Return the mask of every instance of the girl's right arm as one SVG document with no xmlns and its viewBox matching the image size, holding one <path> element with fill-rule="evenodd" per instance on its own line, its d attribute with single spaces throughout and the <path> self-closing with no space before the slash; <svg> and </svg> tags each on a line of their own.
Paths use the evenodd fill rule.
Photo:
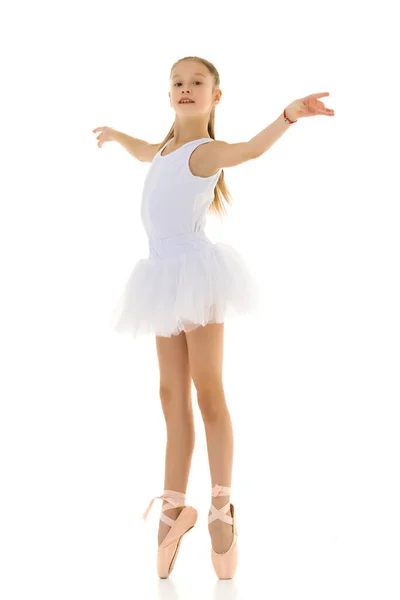
<svg viewBox="0 0 400 600">
<path fill-rule="evenodd" d="M 97 138 L 98 142 L 98 147 L 101 148 L 103 144 L 108 141 L 116 141 L 136 159 L 142 162 L 151 162 L 153 159 L 159 148 L 159 144 L 150 144 L 142 139 L 135 138 L 109 127 L 99 127 L 93 130 L 93 133 L 101 132 Z"/>
</svg>

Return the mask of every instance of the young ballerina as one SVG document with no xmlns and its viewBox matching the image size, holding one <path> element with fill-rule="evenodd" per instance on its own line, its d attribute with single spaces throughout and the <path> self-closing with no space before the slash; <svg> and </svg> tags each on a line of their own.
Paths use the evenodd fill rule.
<svg viewBox="0 0 400 600">
<path fill-rule="evenodd" d="M 118 318 L 114 330 L 135 336 L 147 333 L 155 335 L 160 374 L 160 396 L 167 429 L 164 493 L 153 498 L 144 515 L 145 519 L 156 498 L 163 499 L 158 534 L 157 571 L 160 578 L 167 578 L 172 571 L 183 535 L 193 528 L 197 520 L 197 510 L 186 504 L 186 492 L 195 438 L 190 384 L 193 379 L 205 428 L 211 479 L 211 504 L 208 516 L 212 563 L 219 579 L 230 579 L 235 575 L 238 559 L 236 519 L 234 505 L 230 502 L 233 453 L 233 431 L 222 382 L 224 323 L 231 312 L 246 313 L 257 311 L 259 304 L 258 287 L 241 257 L 231 245 L 210 242 L 204 231 L 207 211 L 223 215 L 222 194 L 229 204 L 229 193 L 224 182 L 224 169 L 261 156 L 300 118 L 318 115 L 334 116 L 334 112 L 317 99 L 330 93 L 312 94 L 291 103 L 275 121 L 249 141 L 231 144 L 214 139 L 215 109 L 221 98 L 219 73 L 212 63 L 200 57 L 186 57 L 177 61 L 171 69 L 169 99 L 175 114 L 174 123 L 163 142 L 151 144 L 107 127 L 94 128 L 100 148 L 106 141 L 117 141 L 138 160 L 151 163 L 146 177 L 142 195 L 141 218 L 149 240 L 149 257 L 137 262 L 124 289 L 114 314 Z"/>
</svg>

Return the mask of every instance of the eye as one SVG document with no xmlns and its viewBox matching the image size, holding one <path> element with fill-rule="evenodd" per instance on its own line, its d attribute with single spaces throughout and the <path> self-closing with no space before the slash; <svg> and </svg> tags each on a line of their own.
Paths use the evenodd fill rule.
<svg viewBox="0 0 400 600">
<path fill-rule="evenodd" d="M 178 85 L 182 85 L 179 83 L 175 83 L 174 86 Z M 194 83 L 200 83 L 200 84 L 203 82 L 197 81 Z"/>
</svg>

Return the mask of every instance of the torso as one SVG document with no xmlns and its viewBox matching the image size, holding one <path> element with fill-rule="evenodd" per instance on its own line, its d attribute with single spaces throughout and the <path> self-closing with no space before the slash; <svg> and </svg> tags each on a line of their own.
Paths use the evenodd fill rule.
<svg viewBox="0 0 400 600">
<path fill-rule="evenodd" d="M 220 169 L 217 169 L 211 172 L 207 169 L 206 161 L 204 160 L 206 156 L 208 143 L 198 145 L 192 153 L 189 160 L 189 164 L 190 170 L 194 176 L 203 177 L 208 177 L 217 173 Z M 165 148 L 164 148 L 161 154 L 161 157 L 164 157 L 172 153 L 182 147 L 184 144 L 176 146 L 172 146 L 172 142 Z"/>
<path fill-rule="evenodd" d="M 172 146 L 171 148 L 172 141 L 166 148 L 165 147 L 161 153 L 161 154 L 162 157 L 166 156 L 177 150 L 185 144 L 182 144 L 178 146 Z"/>
</svg>

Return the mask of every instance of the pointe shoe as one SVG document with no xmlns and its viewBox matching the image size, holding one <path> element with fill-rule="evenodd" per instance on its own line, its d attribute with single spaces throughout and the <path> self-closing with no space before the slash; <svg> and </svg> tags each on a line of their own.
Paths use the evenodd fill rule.
<svg viewBox="0 0 400 600">
<path fill-rule="evenodd" d="M 155 499 L 162 499 L 169 502 L 162 506 L 162 512 L 160 520 L 167 524 L 171 527 L 166 536 L 158 548 L 157 557 L 157 568 L 158 576 L 164 579 L 168 578 L 171 573 L 175 563 L 182 538 L 189 530 L 193 528 L 197 520 L 198 515 L 197 511 L 193 507 L 185 505 L 185 494 L 171 490 L 164 490 L 163 495 L 156 497 L 151 500 L 147 509 L 143 516 L 145 520 L 149 512 Z M 184 507 L 176 520 L 173 519 L 164 514 L 164 511 L 172 508 L 183 507 Z"/>
<path fill-rule="evenodd" d="M 215 572 L 219 579 L 231 579 L 235 574 L 238 562 L 237 534 L 236 519 L 234 509 L 234 505 L 229 502 L 219 510 L 211 503 L 211 513 L 208 518 L 208 524 L 217 519 L 219 519 L 229 524 L 233 525 L 233 538 L 232 543 L 228 550 L 223 553 L 217 553 L 211 548 L 212 562 Z M 215 485 L 212 489 L 212 497 L 227 495 L 231 495 L 231 488 L 219 485 Z M 228 516 L 229 508 L 233 517 Z"/>
</svg>

